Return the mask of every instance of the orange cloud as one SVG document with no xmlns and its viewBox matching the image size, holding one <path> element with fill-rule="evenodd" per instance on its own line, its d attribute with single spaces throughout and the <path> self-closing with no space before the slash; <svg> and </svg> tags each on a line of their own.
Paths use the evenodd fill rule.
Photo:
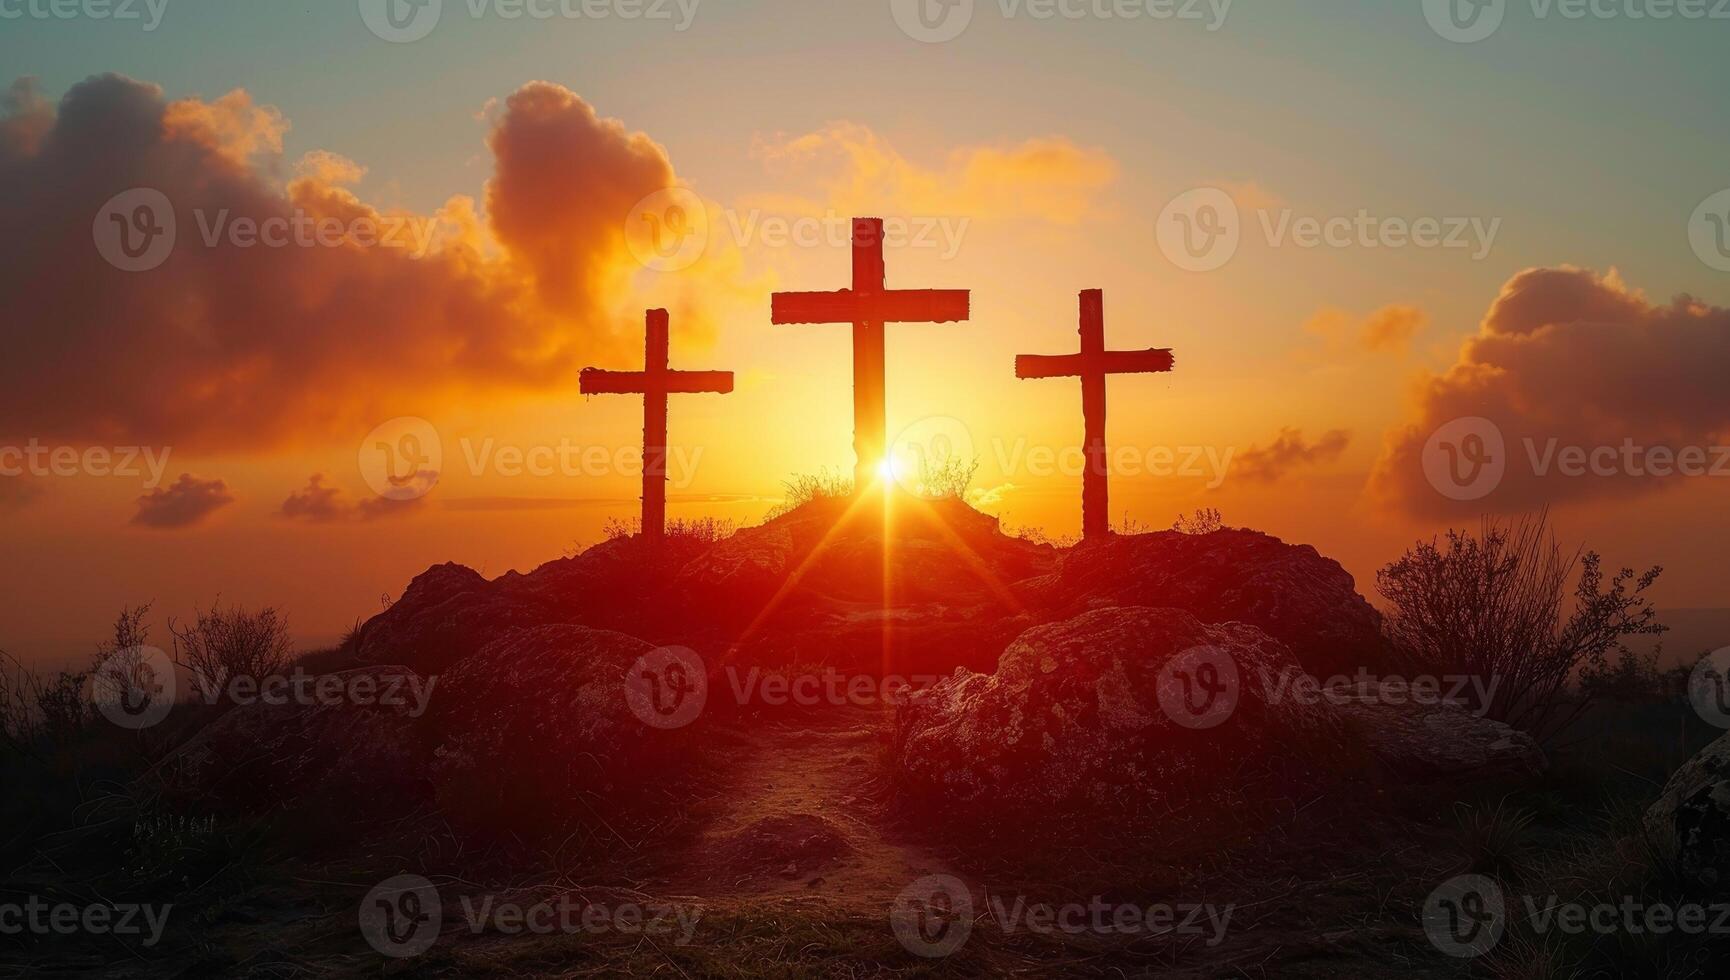
<svg viewBox="0 0 1730 980">
<path fill-rule="evenodd" d="M 1262 483 L 1275 483 L 1294 469 L 1329 462 L 1339 457 L 1350 444 L 1351 434 L 1344 430 L 1329 430 L 1313 443 L 1306 442 L 1301 430 L 1287 427 L 1282 429 L 1273 443 L 1265 447 L 1253 446 L 1237 456 L 1233 472 L 1251 481 Z"/>
<path fill-rule="evenodd" d="M 1380 308 L 1360 321 L 1347 311 L 1331 307 L 1320 310 L 1304 324 L 1304 330 L 1325 340 L 1331 349 L 1341 350 L 1353 345 L 1369 352 L 1395 352 L 1407 349 L 1412 339 L 1429 324 L 1429 315 L 1415 305 L 1393 304 Z"/>
<path fill-rule="evenodd" d="M 961 147 L 950 152 L 940 167 L 924 167 L 909 160 L 868 127 L 853 122 L 833 122 L 814 132 L 790 139 L 759 140 L 754 152 L 776 176 L 788 179 L 811 177 L 820 187 L 822 193 L 787 205 L 790 210 L 813 212 L 831 208 L 844 212 L 928 216 L 965 215 L 975 219 L 1030 218 L 1069 226 L 1102 216 L 1096 198 L 1117 180 L 1120 167 L 1104 150 L 1080 147 L 1061 137 L 1035 138 L 1007 147 Z"/>
<path fill-rule="evenodd" d="M 1716 448 L 1730 429 L 1730 401 L 1723 397 L 1723 379 L 1730 374 L 1730 312 L 1683 295 L 1662 306 L 1626 286 L 1617 276 L 1564 267 L 1529 269 L 1507 281 L 1479 328 L 1445 374 L 1420 378 L 1411 420 L 1391 434 L 1371 479 L 1370 492 L 1385 504 L 1417 516 L 1446 518 L 1489 512 L 1518 512 L 1558 502 L 1647 494 L 1727 462 Z"/>
<path fill-rule="evenodd" d="M 278 513 L 282 518 L 318 523 L 332 523 L 356 519 L 367 521 L 397 516 L 403 516 L 420 511 L 425 502 L 423 497 L 396 499 L 377 497 L 365 498 L 352 504 L 340 488 L 327 484 L 327 474 L 317 473 L 310 477 L 306 486 L 293 492 L 283 503 Z"/>
<path fill-rule="evenodd" d="M 367 429 L 383 416 L 430 413 L 453 398 L 569 386 L 581 365 L 634 350 L 641 314 L 630 310 L 628 277 L 637 270 L 623 239 L 626 214 L 637 200 L 672 183 L 674 171 L 659 145 L 598 114 L 575 94 L 550 83 L 527 84 L 497 107 L 488 139 L 498 161 L 482 215 L 470 198 L 456 197 L 430 216 L 378 209 L 350 190 L 363 168 L 330 153 L 311 153 L 285 185 L 273 177 L 287 121 L 240 90 L 211 102 L 167 101 L 158 87 L 107 74 L 78 84 L 52 107 L 27 82 L 13 86 L 0 111 L 0 210 L 21 233 L 0 240 L 0 336 L 9 354 L 0 364 L 0 435 L 174 445 L 192 451 L 258 450 Z M 124 271 L 105 259 L 96 239 L 106 201 L 139 187 L 165 195 L 175 228 L 172 251 L 148 271 Z M 275 246 L 257 231 L 276 225 Z"/>
<path fill-rule="evenodd" d="M 224 481 L 220 479 L 201 479 L 190 474 L 182 474 L 175 483 L 166 488 L 158 488 L 136 500 L 138 509 L 131 521 L 132 525 L 156 529 L 180 529 L 198 524 L 215 511 L 234 502 L 235 498 Z"/>
</svg>

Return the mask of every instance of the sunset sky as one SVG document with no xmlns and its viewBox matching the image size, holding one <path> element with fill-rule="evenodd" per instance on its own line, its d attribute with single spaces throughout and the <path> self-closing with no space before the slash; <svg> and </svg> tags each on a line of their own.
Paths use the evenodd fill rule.
<svg viewBox="0 0 1730 980">
<path fill-rule="evenodd" d="M 163 475 L 0 475 L 0 648 L 43 663 L 83 654 L 119 606 L 154 601 L 158 624 L 216 600 L 286 608 L 303 643 L 327 643 L 434 562 L 459 561 L 494 577 L 599 541 L 604 520 L 636 513 L 637 477 L 610 464 L 542 475 L 509 473 L 491 454 L 501 447 L 598 447 L 609 460 L 640 441 L 641 401 L 577 395 L 581 367 L 640 368 L 644 308 L 671 308 L 674 368 L 736 371 L 735 394 L 674 396 L 670 437 L 696 464 L 672 489 L 671 515 L 760 520 L 790 475 L 852 467 L 848 328 L 769 324 L 770 292 L 847 286 L 846 218 L 872 214 L 919 232 L 886 253 L 890 287 L 972 289 L 970 323 L 889 327 L 889 432 L 963 434 L 979 459 L 976 502 L 1011 527 L 1076 533 L 1081 478 L 1028 462 L 1081 440 L 1078 384 L 1014 379 L 1015 354 L 1073 352 L 1078 291 L 1104 289 L 1108 347 L 1176 349 L 1174 374 L 1112 380 L 1110 440 L 1138 459 L 1199 459 L 1196 473 L 1113 477 L 1113 513 L 1159 528 L 1199 506 L 1339 559 L 1372 595 L 1374 570 L 1422 535 L 1548 504 L 1562 539 L 1600 549 L 1612 565 L 1666 565 L 1658 599 L 1669 608 L 1724 606 L 1730 464 L 1717 476 L 1533 476 L 1522 443 L 1709 450 L 1730 440 L 1730 264 L 1702 254 L 1703 202 L 1729 187 L 1730 21 L 1566 19 L 1547 5 L 1511 2 L 1495 35 L 1469 45 L 1440 37 L 1417 0 L 1241 0 L 1192 18 L 1034 17 L 1024 5 L 979 2 L 964 33 L 940 44 L 910 38 L 886 0 L 668 3 L 670 19 L 510 18 L 478 0 L 446 0 L 436 30 L 408 44 L 378 38 L 352 3 L 168 0 L 160 24 L 26 16 L 0 20 L 0 291 L 0 447 L 150 447 Z M 1440 425 L 1479 415 L 1506 434 L 1510 474 L 1482 499 L 1453 501 L 1426 482 L 1422 447 Z M 408 503 L 380 499 L 359 464 L 376 426 L 404 417 L 426 420 L 443 450 L 436 488 Z M 297 214 L 425 231 L 410 247 L 206 244 L 212 222 Z M 107 202 L 139 187 L 165 194 L 178 224 L 173 254 L 146 272 L 116 269 L 99 246 Z M 1236 257 L 1207 272 L 1178 267 L 1161 222 L 1203 187 L 1223 191 L 1241 216 Z M 709 211 L 702 257 L 680 269 L 644 266 L 642 201 L 675 186 Z M 1299 243 L 1300 220 L 1360 217 L 1461 227 L 1460 247 Z"/>
</svg>

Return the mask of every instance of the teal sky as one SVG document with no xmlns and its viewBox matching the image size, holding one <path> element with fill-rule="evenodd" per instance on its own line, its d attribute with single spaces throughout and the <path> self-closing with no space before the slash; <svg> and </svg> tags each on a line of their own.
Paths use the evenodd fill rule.
<svg viewBox="0 0 1730 980">
<path fill-rule="evenodd" d="M 682 174 L 722 197 L 755 174 L 745 157 L 753 133 L 804 132 L 832 118 L 862 121 L 911 149 L 1053 134 L 1109 148 L 1124 164 L 1131 189 L 1138 168 L 1261 182 L 1283 198 L 1320 207 L 1490 212 L 1506 217 L 1505 248 L 1536 263 L 1616 264 L 1646 289 L 1724 294 L 1722 279 L 1694 262 L 1680 231 L 1698 201 L 1730 183 L 1727 155 L 1730 21 L 1538 20 L 1527 0 L 1515 0 L 1498 35 L 1472 46 L 1446 43 L 1429 30 L 1416 0 L 1237 0 L 1217 32 L 1197 22 L 1003 19 L 995 2 L 980 6 L 968 31 L 953 42 L 927 46 L 906 38 L 878 0 L 810 0 L 794 3 L 706 0 L 684 34 L 661 22 L 472 19 L 457 0 L 430 39 L 400 46 L 379 41 L 365 29 L 353 3 L 169 0 L 163 24 L 153 34 L 119 22 L 0 20 L 0 61 L 9 76 L 38 75 L 53 96 L 87 74 L 110 69 L 159 83 L 173 96 L 214 96 L 241 86 L 294 121 L 289 150 L 332 149 L 371 167 L 367 191 L 426 208 L 452 192 L 477 190 L 487 165 L 475 112 L 531 77 L 557 81 L 664 143 Z"/>
</svg>

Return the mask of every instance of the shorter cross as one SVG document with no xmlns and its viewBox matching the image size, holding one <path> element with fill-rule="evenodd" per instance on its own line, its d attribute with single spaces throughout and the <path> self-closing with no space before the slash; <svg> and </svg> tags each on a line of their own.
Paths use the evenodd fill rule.
<svg viewBox="0 0 1730 980">
<path fill-rule="evenodd" d="M 644 396 L 642 533 L 647 543 L 658 544 L 664 539 L 667 477 L 668 395 L 675 393 L 731 393 L 734 389 L 734 374 L 726 371 L 674 371 L 669 369 L 669 313 L 663 309 L 654 309 L 646 313 L 645 371 L 620 372 L 586 368 L 580 374 L 581 394 L 640 394 Z"/>
<path fill-rule="evenodd" d="M 1174 367 L 1174 356 L 1170 349 L 1151 349 L 1131 351 L 1106 351 L 1104 343 L 1103 292 L 1096 289 L 1080 293 L 1080 353 L 1060 356 L 1022 355 L 1016 358 L 1016 376 L 1021 379 L 1080 377 L 1082 384 L 1086 464 L 1083 493 L 1083 539 L 1098 539 L 1110 535 L 1108 492 L 1108 460 L 1106 446 L 1106 378 L 1109 374 L 1170 372 Z"/>
</svg>

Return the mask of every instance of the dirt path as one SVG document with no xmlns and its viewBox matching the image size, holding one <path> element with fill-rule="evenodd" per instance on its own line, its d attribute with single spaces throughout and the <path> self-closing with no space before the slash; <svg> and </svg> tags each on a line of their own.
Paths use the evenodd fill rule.
<svg viewBox="0 0 1730 980">
<path fill-rule="evenodd" d="M 693 876 L 677 883 L 695 894 L 718 898 L 818 897 L 843 908 L 874 914 L 888 909 L 897 895 L 919 877 L 950 871 L 932 854 L 916 844 L 899 840 L 877 817 L 870 780 L 878 768 L 880 709 L 848 706 L 793 720 L 765 721 L 742 736 L 737 756 L 729 758 L 734 780 L 687 857 L 680 862 Z"/>
</svg>

